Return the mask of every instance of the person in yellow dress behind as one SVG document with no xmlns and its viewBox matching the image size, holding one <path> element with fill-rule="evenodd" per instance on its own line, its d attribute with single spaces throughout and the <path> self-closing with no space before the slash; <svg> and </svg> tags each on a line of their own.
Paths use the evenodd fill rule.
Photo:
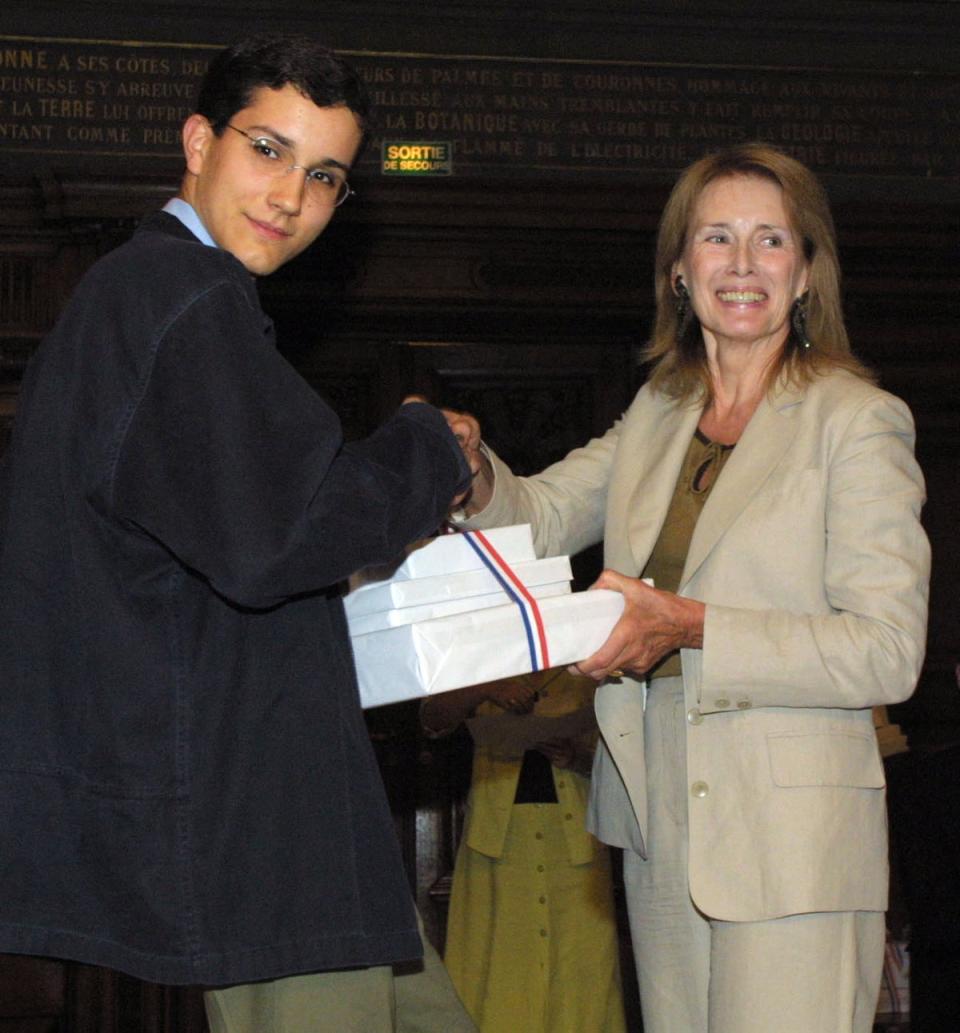
<svg viewBox="0 0 960 1033">
<path fill-rule="evenodd" d="M 471 687 L 426 699 L 420 715 L 429 735 L 449 734 L 465 720 L 474 740 L 472 779 L 464 828 L 456 860 L 447 929 L 445 962 L 461 999 L 482 1033 L 625 1033 L 618 955 L 618 945 L 608 850 L 586 831 L 584 823 L 596 730 L 592 699 L 597 686 L 589 679 L 556 669 Z"/>
</svg>

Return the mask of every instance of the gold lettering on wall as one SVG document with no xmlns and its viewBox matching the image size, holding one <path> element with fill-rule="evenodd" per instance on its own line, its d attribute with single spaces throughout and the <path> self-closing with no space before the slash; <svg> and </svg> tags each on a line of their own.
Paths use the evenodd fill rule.
<svg viewBox="0 0 960 1033">
<path fill-rule="evenodd" d="M 0 142 L 7 151 L 145 156 L 179 155 L 180 126 L 193 109 L 195 91 L 209 60 L 209 50 L 199 55 L 194 48 L 73 41 L 0 39 Z"/>
<path fill-rule="evenodd" d="M 840 174 L 954 180 L 960 175 L 960 75 L 740 68 L 717 70 L 702 67 L 453 56 L 412 56 L 363 53 L 347 55 L 359 69 L 371 93 L 377 117 L 374 138 L 361 163 L 370 173 L 378 173 L 381 141 L 441 139 L 452 143 L 455 176 L 540 173 L 612 175 L 648 170 L 675 170 L 718 146 L 751 139 L 769 140 L 819 170 Z M 0 37 L 0 154 L 5 159 L 35 155 L 34 165 L 57 153 L 155 158 L 180 156 L 179 133 L 213 49 L 200 47 Z"/>
<path fill-rule="evenodd" d="M 642 169 L 675 169 L 722 145 L 753 139 L 770 141 L 819 169 L 861 175 L 956 177 L 960 167 L 960 76 L 852 73 L 834 69 L 803 72 L 745 68 L 722 72 L 678 66 L 601 66 L 573 62 L 403 57 L 362 54 L 354 58 L 370 88 L 385 134 L 441 134 L 455 141 L 456 172 L 462 175 L 501 167 L 626 172 Z"/>
</svg>

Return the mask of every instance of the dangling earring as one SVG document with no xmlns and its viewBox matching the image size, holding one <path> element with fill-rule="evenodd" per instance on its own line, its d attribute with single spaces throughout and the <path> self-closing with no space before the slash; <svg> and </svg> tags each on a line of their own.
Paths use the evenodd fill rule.
<svg viewBox="0 0 960 1033">
<path fill-rule="evenodd" d="M 806 351 L 812 347 L 807 332 L 807 307 L 808 292 L 804 292 L 801 296 L 797 297 L 792 305 L 790 317 L 792 327 L 798 346 Z"/>
<path fill-rule="evenodd" d="M 681 277 L 677 276 L 674 282 L 674 292 L 676 296 L 676 313 L 678 324 L 683 324 L 687 315 L 690 302 L 690 296 L 688 290 Z"/>
<path fill-rule="evenodd" d="M 677 321 L 676 334 L 676 340 L 681 347 L 687 335 L 693 314 L 690 296 L 689 292 L 681 277 L 677 276 L 673 284 L 676 297 L 676 317 Z"/>
</svg>

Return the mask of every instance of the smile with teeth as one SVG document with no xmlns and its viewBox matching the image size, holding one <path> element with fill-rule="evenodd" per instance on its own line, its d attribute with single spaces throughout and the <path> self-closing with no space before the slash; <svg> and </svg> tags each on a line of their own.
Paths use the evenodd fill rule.
<svg viewBox="0 0 960 1033">
<path fill-rule="evenodd" d="M 766 294 L 760 291 L 744 290 L 731 290 L 727 291 L 718 291 L 717 295 L 722 302 L 746 303 L 757 302 L 765 300 Z"/>
</svg>

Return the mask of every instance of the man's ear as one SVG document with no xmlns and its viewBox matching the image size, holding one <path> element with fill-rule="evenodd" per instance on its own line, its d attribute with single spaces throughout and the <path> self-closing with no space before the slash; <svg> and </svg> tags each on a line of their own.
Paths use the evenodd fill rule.
<svg viewBox="0 0 960 1033">
<path fill-rule="evenodd" d="M 206 117 L 194 112 L 185 122 L 182 129 L 182 143 L 187 169 L 190 173 L 197 175 L 201 172 L 208 147 L 214 136 L 213 130 Z"/>
</svg>

